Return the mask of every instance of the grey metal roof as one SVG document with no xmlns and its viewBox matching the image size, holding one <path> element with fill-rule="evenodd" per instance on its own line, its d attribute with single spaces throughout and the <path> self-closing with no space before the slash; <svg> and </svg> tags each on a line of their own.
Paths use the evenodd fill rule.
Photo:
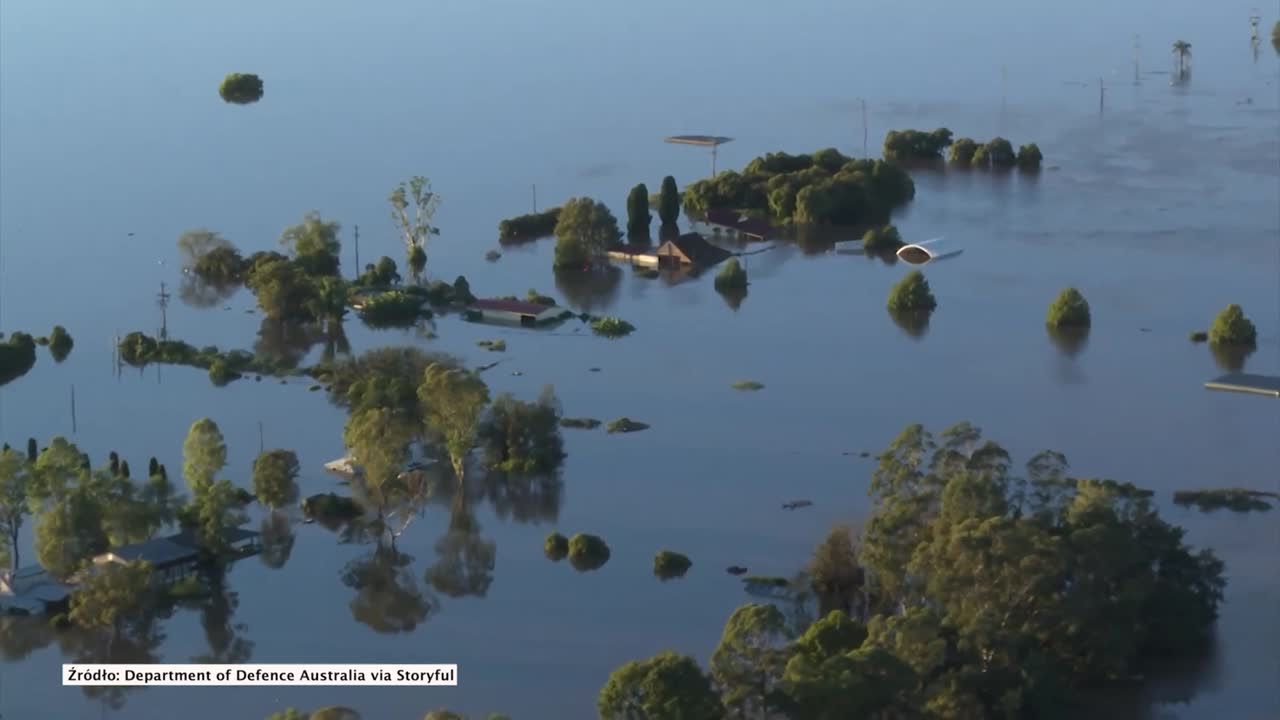
<svg viewBox="0 0 1280 720">
<path fill-rule="evenodd" d="M 155 538 L 144 542 L 128 545 L 112 550 L 111 553 L 122 560 L 129 562 L 140 560 L 145 561 L 156 567 L 161 568 L 195 559 L 198 554 L 194 547 L 188 546 L 175 542 L 169 538 Z"/>
</svg>

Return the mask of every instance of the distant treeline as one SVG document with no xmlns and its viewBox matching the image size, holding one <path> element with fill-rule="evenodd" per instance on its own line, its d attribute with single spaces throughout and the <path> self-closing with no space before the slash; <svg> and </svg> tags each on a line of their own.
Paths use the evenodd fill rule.
<svg viewBox="0 0 1280 720">
<path fill-rule="evenodd" d="M 954 139 L 951 131 L 945 127 L 929 132 L 914 130 L 895 130 L 888 133 L 884 139 L 883 152 L 885 159 L 899 162 L 920 161 L 928 162 L 942 159 L 944 150 L 950 148 L 950 162 L 957 165 L 987 168 L 1008 168 L 1016 166 L 1024 170 L 1035 170 L 1040 168 L 1043 157 L 1037 145 L 1033 143 L 1021 146 L 1015 153 L 1011 142 L 1001 137 L 996 137 L 984 144 L 967 137 Z"/>
</svg>

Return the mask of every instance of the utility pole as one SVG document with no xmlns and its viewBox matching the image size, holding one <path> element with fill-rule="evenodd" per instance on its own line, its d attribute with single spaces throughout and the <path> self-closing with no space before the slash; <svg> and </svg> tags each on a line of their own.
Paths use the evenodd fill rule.
<svg viewBox="0 0 1280 720">
<path fill-rule="evenodd" d="M 1134 85 L 1140 85 L 1140 65 L 1141 55 L 1140 36 L 1135 34 L 1133 43 L 1134 51 Z"/>
<path fill-rule="evenodd" d="M 712 162 L 711 163 L 712 168 L 711 177 L 713 178 L 717 175 L 716 169 L 717 153 L 718 149 L 718 145 L 712 144 L 711 158 Z"/>
<path fill-rule="evenodd" d="M 1099 110 L 1100 114 L 1102 114 L 1104 106 L 1105 88 L 1103 82 L 1103 78 L 1099 77 L 1098 81 L 1099 87 Z"/>
<path fill-rule="evenodd" d="M 355 268 L 356 276 L 359 277 L 361 271 L 361 267 L 359 259 L 359 229 L 358 225 L 354 225 L 354 235 L 355 257 Z"/>
<path fill-rule="evenodd" d="M 860 99 L 863 130 L 863 158 L 866 158 L 868 154 L 868 119 L 866 101 L 865 99 Z"/>
<path fill-rule="evenodd" d="M 167 291 L 165 282 L 161 281 L 160 286 L 160 291 L 157 295 L 157 303 L 161 310 L 162 316 L 162 324 L 159 335 L 161 340 L 167 339 L 167 307 L 170 295 Z"/>
</svg>

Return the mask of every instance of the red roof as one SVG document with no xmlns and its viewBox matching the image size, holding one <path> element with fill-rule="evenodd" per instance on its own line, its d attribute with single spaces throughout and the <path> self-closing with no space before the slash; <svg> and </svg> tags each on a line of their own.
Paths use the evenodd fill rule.
<svg viewBox="0 0 1280 720">
<path fill-rule="evenodd" d="M 523 314 L 536 315 L 554 307 L 535 303 L 516 300 L 494 299 L 477 299 L 472 303 L 472 307 L 481 310 L 502 311 Z"/>
</svg>

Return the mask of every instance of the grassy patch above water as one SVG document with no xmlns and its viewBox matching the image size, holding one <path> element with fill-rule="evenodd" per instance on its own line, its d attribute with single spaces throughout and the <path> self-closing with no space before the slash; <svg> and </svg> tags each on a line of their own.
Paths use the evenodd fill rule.
<svg viewBox="0 0 1280 720">
<path fill-rule="evenodd" d="M 622 417 L 609 422 L 607 426 L 607 432 L 611 434 L 616 433 L 626 433 L 642 431 L 649 428 L 648 424 L 632 420 L 626 417 Z"/>
<path fill-rule="evenodd" d="M 749 380 L 741 380 L 732 383 L 731 387 L 736 390 L 743 391 L 757 391 L 762 389 L 766 386 L 760 382 Z"/>
</svg>

